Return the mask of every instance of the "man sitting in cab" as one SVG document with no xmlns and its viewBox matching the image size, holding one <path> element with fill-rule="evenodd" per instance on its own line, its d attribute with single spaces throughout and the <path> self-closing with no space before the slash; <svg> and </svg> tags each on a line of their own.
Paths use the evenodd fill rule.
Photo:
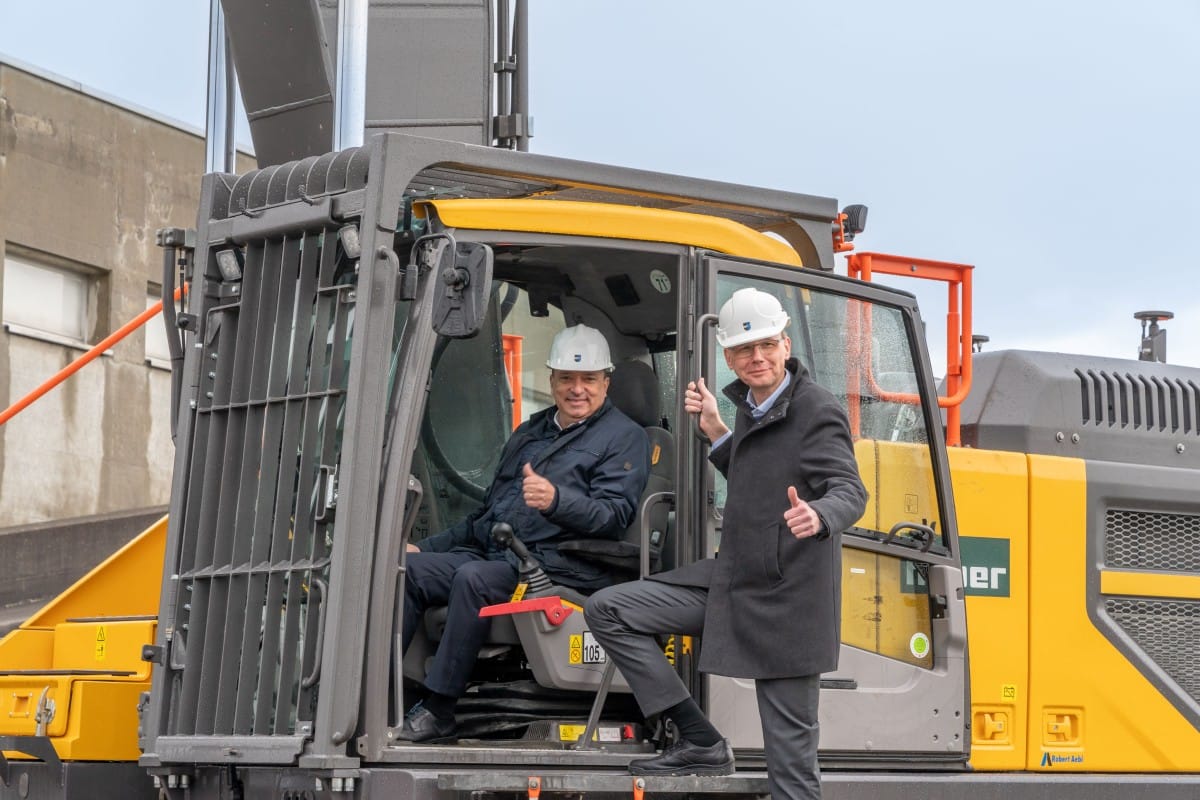
<svg viewBox="0 0 1200 800">
<path fill-rule="evenodd" d="M 480 509 L 445 531 L 408 546 L 402 642 L 406 651 L 428 607 L 448 606 L 445 630 L 424 681 L 429 694 L 406 713 L 399 740 L 430 743 L 450 741 L 456 737 L 455 707 L 466 686 L 491 620 L 478 617 L 481 607 L 509 600 L 518 583 L 518 562 L 512 551 L 498 547 L 490 536 L 493 524 L 507 522 L 553 582 L 588 593 L 611 583 L 611 574 L 604 567 L 559 550 L 561 542 L 579 538 L 617 539 L 632 521 L 649 473 L 649 445 L 645 431 L 607 400 L 612 364 L 607 341 L 599 331 L 581 324 L 566 328 L 554 338 L 547 363 L 554 406 L 534 414 L 515 430 L 502 451 L 499 466 Z"/>
</svg>

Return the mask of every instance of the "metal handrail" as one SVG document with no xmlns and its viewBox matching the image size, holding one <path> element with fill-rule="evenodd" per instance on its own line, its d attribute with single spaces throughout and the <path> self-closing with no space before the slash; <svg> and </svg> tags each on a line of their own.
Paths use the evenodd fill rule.
<svg viewBox="0 0 1200 800">
<path fill-rule="evenodd" d="M 16 415 L 97 357 L 162 311 L 163 302 L 160 300 L 87 351 L 40 385 L 0 413 L 0 425 L 4 424 Z M 174 299 L 178 300 L 183 295 L 183 286 L 174 292 Z"/>
<path fill-rule="evenodd" d="M 972 277 L 973 265 L 904 257 L 879 253 L 856 253 L 847 258 L 848 275 L 870 282 L 874 273 L 897 275 L 944 282 L 948 285 L 946 396 L 937 397 L 939 407 L 946 409 L 946 441 L 949 446 L 961 446 L 961 405 L 970 391 L 972 379 Z M 860 364 L 847 366 L 862 368 L 872 390 L 880 400 L 918 405 L 921 399 L 917 393 L 887 392 L 877 386 L 871 373 L 869 353 L 860 353 Z M 864 316 L 865 336 L 862 344 L 869 348 L 870 334 L 870 308 Z M 857 408 L 851 408 L 852 426 L 856 428 Z"/>
</svg>

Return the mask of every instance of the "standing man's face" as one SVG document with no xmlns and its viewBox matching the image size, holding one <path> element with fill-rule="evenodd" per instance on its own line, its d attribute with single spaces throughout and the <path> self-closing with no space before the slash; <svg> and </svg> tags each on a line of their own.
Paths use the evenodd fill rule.
<svg viewBox="0 0 1200 800">
<path fill-rule="evenodd" d="M 749 387 L 756 403 L 760 403 L 779 387 L 783 380 L 786 371 L 785 363 L 790 354 L 790 339 L 785 335 L 760 340 L 725 349 L 724 353 L 727 364 L 742 382 Z"/>
<path fill-rule="evenodd" d="M 564 427 L 583 420 L 595 413 L 605 401 L 610 380 L 608 374 L 603 371 L 569 371 L 551 370 L 550 382 L 553 397 L 559 413 L 559 422 Z"/>
</svg>

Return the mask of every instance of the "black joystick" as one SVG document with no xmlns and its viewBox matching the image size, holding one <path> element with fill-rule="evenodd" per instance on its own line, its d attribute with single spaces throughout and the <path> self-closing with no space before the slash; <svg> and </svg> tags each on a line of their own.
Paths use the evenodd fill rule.
<svg viewBox="0 0 1200 800">
<path fill-rule="evenodd" d="M 501 549 L 509 549 L 519 558 L 519 582 L 526 584 L 525 597 L 553 593 L 553 586 L 540 565 L 531 555 L 522 541 L 515 537 L 512 527 L 508 523 L 500 522 L 494 524 L 491 530 L 492 538 Z"/>
</svg>

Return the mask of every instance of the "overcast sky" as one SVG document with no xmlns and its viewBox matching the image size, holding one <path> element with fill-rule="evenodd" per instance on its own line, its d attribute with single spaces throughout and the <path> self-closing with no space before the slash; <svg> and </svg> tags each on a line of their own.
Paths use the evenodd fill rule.
<svg viewBox="0 0 1200 800">
<path fill-rule="evenodd" d="M 1200 2 L 1186 0 L 969 3 L 872 0 L 848 3 L 669 0 L 531 0 L 531 96 L 536 152 L 836 197 L 840 204 L 866 203 L 871 214 L 859 248 L 975 264 L 975 331 L 990 336 L 989 349 L 1022 348 L 1136 358 L 1139 330 L 1134 311 L 1161 308 L 1177 315 L 1167 326 L 1169 361 L 1200 366 L 1200 298 L 1195 221 L 1200 213 Z M 204 125 L 208 0 L 37 0 L 0 0 L 0 53 L 198 127 Z M 944 290 L 918 290 L 931 331 L 931 351 L 943 352 Z"/>
</svg>

